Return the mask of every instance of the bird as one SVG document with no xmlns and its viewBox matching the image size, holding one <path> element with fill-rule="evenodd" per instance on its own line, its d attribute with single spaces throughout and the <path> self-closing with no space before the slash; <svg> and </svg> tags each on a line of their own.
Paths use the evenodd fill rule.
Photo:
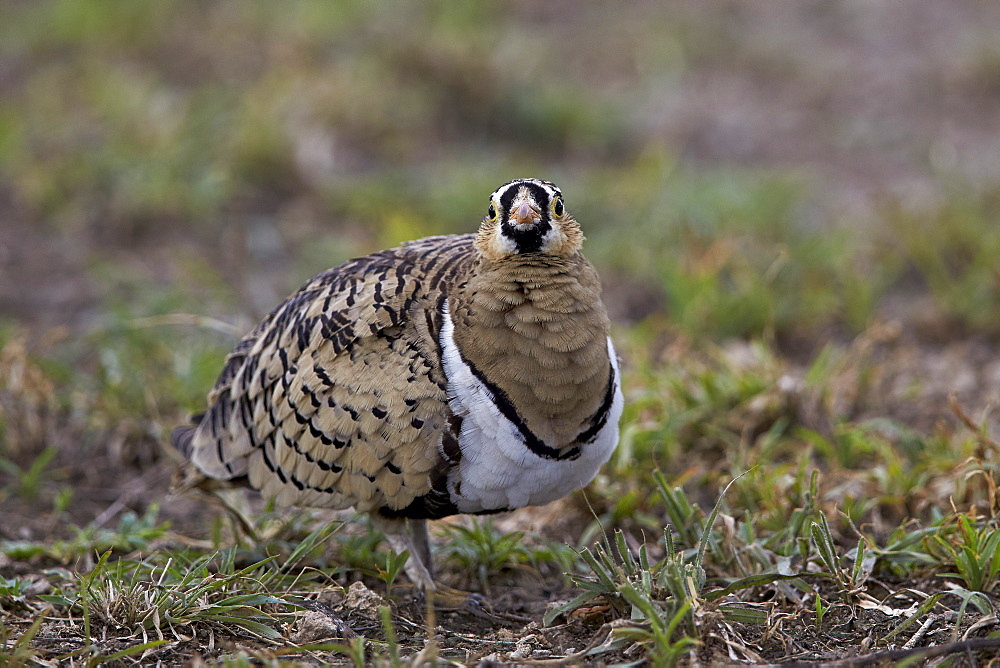
<svg viewBox="0 0 1000 668">
<path fill-rule="evenodd" d="M 530 177 L 505 182 L 491 194 L 485 215 L 475 233 L 427 237 L 346 262 L 314 276 L 263 319 L 225 359 L 223 370 L 208 396 L 208 409 L 173 431 L 172 442 L 198 477 L 241 482 L 281 505 L 350 508 L 369 515 L 397 553 L 410 550 L 405 570 L 411 582 L 424 591 L 437 591 L 426 522 L 458 514 L 489 514 L 547 504 L 589 484 L 617 447 L 623 403 L 620 369 L 597 271 L 582 253 L 584 236 L 555 183 Z"/>
</svg>

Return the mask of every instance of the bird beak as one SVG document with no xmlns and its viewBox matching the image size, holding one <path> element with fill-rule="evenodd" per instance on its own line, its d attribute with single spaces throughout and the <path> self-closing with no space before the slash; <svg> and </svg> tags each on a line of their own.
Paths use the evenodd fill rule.
<svg viewBox="0 0 1000 668">
<path fill-rule="evenodd" d="M 522 201 L 513 210 L 511 216 L 514 226 L 521 230 L 535 225 L 541 218 L 541 213 L 527 201 Z"/>
</svg>

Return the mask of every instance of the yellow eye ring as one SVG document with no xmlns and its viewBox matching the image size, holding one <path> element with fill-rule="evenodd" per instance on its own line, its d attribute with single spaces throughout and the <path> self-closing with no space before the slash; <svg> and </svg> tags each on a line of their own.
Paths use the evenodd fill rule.
<svg viewBox="0 0 1000 668">
<path fill-rule="evenodd" d="M 553 200 L 552 205 L 552 209 L 555 216 L 560 217 L 565 213 L 565 209 L 562 198 L 557 195 Z"/>
<path fill-rule="evenodd" d="M 494 204 L 491 202 L 489 206 L 487 214 L 488 218 L 491 222 L 495 222 L 498 218 L 497 210 Z"/>
</svg>

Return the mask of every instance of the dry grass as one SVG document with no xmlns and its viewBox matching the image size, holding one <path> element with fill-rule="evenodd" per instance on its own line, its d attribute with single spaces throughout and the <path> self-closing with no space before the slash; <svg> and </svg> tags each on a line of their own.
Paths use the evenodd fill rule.
<svg viewBox="0 0 1000 668">
<path fill-rule="evenodd" d="M 738 2 L 609 8 L 579 3 L 426 3 L 401 7 L 297 1 L 278 5 L 133 3 L 125 10 L 96 0 L 5 4 L 0 10 L 0 502 L 0 663 L 94 665 L 163 662 L 398 664 L 433 655 L 451 662 L 716 664 L 835 661 L 833 665 L 946 660 L 959 666 L 997 655 L 1000 507 L 997 495 L 1000 298 L 1000 178 L 994 121 L 1000 77 L 991 31 L 995 8 L 911 2 L 905 9 L 851 2 L 832 8 L 779 2 L 764 12 Z M 557 180 L 589 236 L 587 251 L 602 271 L 627 376 L 622 445 L 585 493 L 487 522 L 442 522 L 434 535 L 437 558 L 451 584 L 481 591 L 486 608 L 427 612 L 376 533 L 351 514 L 278 512 L 257 499 L 227 499 L 227 506 L 167 494 L 174 463 L 165 434 L 201 401 L 237 336 L 308 275 L 361 253 L 424 235 L 472 230 L 487 192 L 505 179 L 530 174 Z"/>
</svg>

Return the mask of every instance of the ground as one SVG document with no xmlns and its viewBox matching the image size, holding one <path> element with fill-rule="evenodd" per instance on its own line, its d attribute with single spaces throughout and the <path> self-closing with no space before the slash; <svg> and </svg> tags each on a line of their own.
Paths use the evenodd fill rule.
<svg viewBox="0 0 1000 668">
<path fill-rule="evenodd" d="M 133 3 L 126 6 L 74 0 L 8 4 L 0 9 L 0 642 L 0 663 L 396 663 L 437 657 L 462 664 L 766 663 L 940 661 L 972 666 L 1000 655 L 996 618 L 1000 556 L 995 400 L 1000 396 L 1000 119 L 1000 7 L 987 3 L 888 2 L 638 3 L 626 6 L 571 2 L 384 5 L 298 1 L 280 5 Z M 244 331 L 311 274 L 361 254 L 424 235 L 474 231 L 489 191 L 518 175 L 557 181 L 588 237 L 585 249 L 601 273 L 624 373 L 627 404 L 618 451 L 594 483 L 565 500 L 479 522 L 460 517 L 435 524 L 435 557 L 445 582 L 481 596 L 473 607 L 440 606 L 433 620 L 366 519 L 347 512 L 275 509 L 257 497 L 170 492 L 178 463 L 168 432 L 201 406 L 226 353 Z"/>
</svg>

